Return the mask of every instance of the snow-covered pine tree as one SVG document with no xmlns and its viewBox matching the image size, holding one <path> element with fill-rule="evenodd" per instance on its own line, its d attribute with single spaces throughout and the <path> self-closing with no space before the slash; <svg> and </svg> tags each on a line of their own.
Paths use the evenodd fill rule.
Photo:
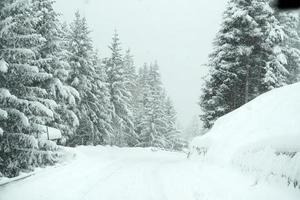
<svg viewBox="0 0 300 200">
<path fill-rule="evenodd" d="M 94 96 L 98 99 L 95 101 L 97 112 L 94 112 L 98 115 L 95 118 L 98 120 L 94 120 L 96 132 L 101 133 L 101 134 L 96 135 L 97 139 L 96 140 L 100 144 L 110 144 L 113 139 L 113 129 L 111 125 L 112 123 L 112 105 L 110 101 L 109 86 L 107 82 L 107 76 L 105 71 L 105 67 L 96 54 L 95 55 L 94 59 L 95 63 L 95 73 L 93 78 L 94 82 L 92 90 L 92 93 L 96 95 Z"/>
<path fill-rule="evenodd" d="M 70 70 L 70 66 L 68 61 L 70 55 L 63 40 L 66 38 L 58 18 L 58 13 L 53 9 L 54 0 L 33 0 L 34 12 L 37 19 L 36 27 L 35 28 L 38 33 L 43 36 L 46 40 L 40 48 L 39 51 L 39 66 L 46 72 L 52 74 L 53 77 L 47 85 L 47 89 L 51 98 L 56 101 L 57 105 L 53 108 L 50 107 L 54 114 L 55 119 L 50 125 L 59 129 L 63 132 L 63 136 L 67 139 L 74 133 L 78 125 L 78 118 L 72 110 L 76 105 L 76 103 L 79 99 L 79 93 L 72 87 L 66 83 Z"/>
<path fill-rule="evenodd" d="M 264 14 L 264 16 L 268 16 L 267 20 L 260 26 L 264 34 L 260 37 L 265 41 L 260 45 L 262 46 L 260 54 L 264 56 L 261 60 L 265 61 L 266 65 L 261 65 L 264 73 L 264 78 L 262 79 L 261 86 L 259 93 L 260 94 L 267 91 L 287 84 L 288 82 L 289 71 L 286 67 L 287 61 L 287 55 L 284 54 L 284 44 L 286 35 L 283 26 L 280 22 L 278 18 L 276 18 L 276 12 L 271 8 L 270 4 L 270 0 L 262 5 L 269 6 L 268 9 L 263 10 L 262 14 Z"/>
<path fill-rule="evenodd" d="M 137 83 L 137 78 L 136 69 L 134 64 L 134 60 L 130 50 L 129 48 L 125 53 L 123 60 L 123 63 L 126 76 L 126 82 L 127 80 L 126 86 L 132 95 L 131 100 L 132 103 L 130 104 L 134 104 L 135 97 L 134 99 L 133 95 L 136 93 Z"/>
<path fill-rule="evenodd" d="M 143 67 L 139 68 L 137 76 L 136 87 L 136 91 L 134 95 L 135 97 L 135 105 L 134 119 L 135 131 L 138 136 L 141 135 L 141 130 L 143 129 L 142 122 L 141 118 L 145 115 L 145 111 L 144 106 L 148 100 L 148 95 L 150 94 L 148 80 L 149 68 L 146 63 L 145 63 Z"/>
<path fill-rule="evenodd" d="M 283 41 L 280 46 L 281 46 L 283 54 L 282 58 L 284 63 L 285 68 L 288 70 L 289 74 L 287 78 L 287 83 L 290 84 L 300 81 L 300 28 L 299 30 L 300 23 L 300 19 L 299 21 L 300 16 L 298 12 L 284 12 L 276 11 L 275 9 L 275 17 L 279 20 L 280 24 L 283 29 L 284 33 L 283 37 Z"/>
<path fill-rule="evenodd" d="M 132 56 L 131 52 L 129 48 L 125 53 L 123 60 L 124 70 L 125 68 L 126 79 L 127 83 L 126 84 L 126 89 L 127 87 L 131 94 L 130 102 L 132 109 L 133 115 L 135 115 L 136 111 L 137 98 L 135 97 L 138 95 L 137 86 L 137 78 L 136 67 L 135 67 L 133 55 Z M 134 117 L 135 119 L 135 116 Z"/>
<path fill-rule="evenodd" d="M 80 95 L 80 101 L 77 106 L 75 112 L 79 119 L 79 127 L 69 143 L 72 145 L 77 145 L 79 144 L 84 145 L 92 143 L 94 136 L 94 130 L 92 120 L 93 111 L 90 106 L 95 102 L 95 96 L 91 93 L 93 81 L 92 77 L 94 73 L 94 68 L 92 60 L 91 55 L 93 51 L 92 42 L 89 36 L 90 32 L 87 26 L 86 19 L 81 17 L 78 11 L 75 14 L 75 18 L 71 25 L 68 37 L 69 47 L 69 52 L 71 53 L 70 60 L 71 69 L 69 78 L 68 83 L 78 91 Z"/>
<path fill-rule="evenodd" d="M 124 66 L 126 75 L 127 85 L 126 83 L 126 88 L 128 88 L 131 94 L 130 100 L 130 104 L 132 109 L 133 118 L 133 122 L 135 130 L 135 132 L 138 136 L 139 132 L 137 130 L 138 125 L 142 115 L 140 107 L 140 101 L 143 96 L 141 92 L 143 88 L 139 87 L 143 85 L 138 83 L 140 82 L 138 81 L 144 81 L 138 77 L 135 66 L 133 57 L 129 48 L 125 53 L 124 60 Z"/>
<path fill-rule="evenodd" d="M 182 139 L 181 134 L 176 125 L 176 113 L 171 101 L 166 95 L 161 81 L 161 77 L 159 71 L 159 67 L 156 62 L 149 66 L 145 63 L 143 67 L 139 69 L 137 81 L 137 97 L 136 95 L 137 102 L 136 107 L 137 113 L 134 115 L 136 116 L 135 123 L 136 132 L 139 136 L 139 142 L 138 146 L 147 147 L 156 147 L 166 149 L 180 150 L 185 144 L 184 140 Z"/>
<path fill-rule="evenodd" d="M 102 81 L 102 75 L 98 73 L 105 72 L 97 69 L 99 67 L 99 61 L 93 48 L 91 39 L 89 35 L 90 32 L 87 25 L 86 19 L 80 16 L 79 12 L 76 12 L 75 19 L 71 25 L 71 28 L 68 40 L 69 42 L 70 62 L 71 68 L 70 77 L 68 81 L 70 85 L 77 89 L 80 95 L 80 101 L 76 109 L 76 113 L 79 117 L 80 123 L 75 135 L 70 143 L 71 145 L 84 144 L 82 145 L 91 144 L 95 145 L 98 144 L 103 144 L 108 137 L 110 129 L 109 123 L 110 124 L 109 112 L 110 105 L 107 105 L 107 89 L 102 89 L 107 86 Z"/>
<path fill-rule="evenodd" d="M 285 59 L 280 59 L 285 57 L 284 52 L 280 45 L 283 41 L 284 33 L 283 28 L 278 20 L 275 16 L 269 0 L 231 0 L 228 4 L 227 8 L 224 14 L 224 19 L 221 29 L 217 35 L 214 44 L 215 47 L 209 61 L 210 73 L 207 79 L 200 102 L 204 114 L 200 116 L 204 123 L 204 128 L 210 128 L 217 118 L 235 109 L 246 103 L 260 94 L 275 87 L 281 86 L 287 83 L 288 70 L 285 67 Z"/>
<path fill-rule="evenodd" d="M 114 141 L 112 141 L 112 144 L 120 146 L 134 146 L 137 142 L 137 136 L 134 130 L 133 118 L 131 101 L 132 95 L 130 89 L 128 86 L 129 81 L 128 78 L 127 67 L 125 67 L 123 57 L 121 53 L 120 40 L 116 31 L 113 36 L 113 40 L 111 45 L 109 47 L 112 53 L 110 58 L 105 61 L 107 77 L 107 80 L 109 84 L 109 88 L 111 99 L 111 103 L 113 108 L 112 119 L 113 121 L 112 126 L 114 130 Z"/>
<path fill-rule="evenodd" d="M 144 90 L 143 105 L 143 116 L 141 116 L 140 129 L 140 135 L 139 139 L 140 141 L 139 146 L 146 147 L 153 147 L 166 148 L 168 145 L 168 123 L 165 114 L 164 104 L 165 96 L 163 89 L 158 66 L 156 62 L 154 65 L 150 65 L 150 68 L 144 71 L 149 73 L 144 75 L 145 81 L 145 85 L 143 86 Z"/>
<path fill-rule="evenodd" d="M 34 28 L 37 20 L 34 16 L 33 6 L 31 0 L 3 0 L 0 9 L 0 57 L 3 59 L 0 74 L 0 108 L 2 112 L 1 127 L 3 131 L 0 140 L 0 147 L 1 163 L 0 170 L 2 174 L 9 177 L 18 175 L 20 170 L 28 169 L 32 169 L 32 167 L 55 162 L 57 155 L 54 151 L 58 150 L 57 146 L 50 142 L 46 142 L 36 139 L 41 132 L 41 125 L 46 125 L 52 121 L 54 116 L 53 112 L 43 103 L 48 102 L 52 102 L 48 97 L 47 91 L 43 87 L 43 83 L 48 82 L 52 77 L 50 73 L 42 72 L 38 65 L 37 57 L 39 48 L 46 41 L 42 36 L 38 34 Z"/>
<path fill-rule="evenodd" d="M 183 137 L 182 135 L 182 131 L 177 128 L 176 123 L 177 119 L 176 118 L 176 112 L 170 97 L 167 97 L 165 100 L 164 104 L 165 117 L 167 124 L 167 133 L 166 131 L 167 139 L 168 143 L 166 147 L 171 150 L 182 150 L 183 147 L 186 146 L 186 142 Z"/>
<path fill-rule="evenodd" d="M 2 59 L 0 59 L 0 86 L 4 85 L 5 84 L 1 81 L 4 81 L 3 75 L 5 75 L 7 73 L 8 69 L 8 64 Z M 2 109 L 1 110 L 2 105 L 0 108 L 0 122 L 3 122 L 1 123 L 0 124 L 0 137 L 4 136 L 3 135 L 3 129 L 2 125 L 5 120 L 7 120 L 8 116 L 7 111 L 6 111 Z"/>
</svg>

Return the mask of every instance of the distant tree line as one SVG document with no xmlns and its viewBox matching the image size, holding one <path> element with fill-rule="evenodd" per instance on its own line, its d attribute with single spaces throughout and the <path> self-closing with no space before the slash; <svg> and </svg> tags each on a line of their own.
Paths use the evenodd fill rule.
<svg viewBox="0 0 300 200">
<path fill-rule="evenodd" d="M 158 63 L 146 64 L 137 73 L 132 55 L 129 50 L 124 53 L 121 48 L 118 33 L 114 34 L 110 48 L 112 56 L 100 59 L 90 37 L 90 31 L 85 18 L 76 13 L 74 21 L 69 25 L 59 21 L 59 15 L 53 8 L 54 0 L 0 0 L 0 176 L 14 177 L 22 170 L 31 170 L 36 167 L 55 163 L 61 155 L 60 147 L 52 142 L 39 139 L 38 135 L 43 131 L 43 127 L 53 127 L 61 130 L 63 137 L 63 143 L 69 146 L 84 145 L 116 145 L 122 147 L 128 146 L 155 147 L 179 150 L 184 142 L 180 138 L 180 133 L 176 126 L 176 113 L 171 101 L 167 96 L 161 81 Z"/>
</svg>

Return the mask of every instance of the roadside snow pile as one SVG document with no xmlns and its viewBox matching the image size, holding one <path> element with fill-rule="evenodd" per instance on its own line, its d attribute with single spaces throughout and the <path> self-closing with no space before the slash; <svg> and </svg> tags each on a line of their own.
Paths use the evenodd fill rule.
<svg viewBox="0 0 300 200">
<path fill-rule="evenodd" d="M 260 176 L 266 176 L 273 175 L 286 178 L 289 182 L 295 185 L 300 184 L 300 88 L 300 83 L 299 83 L 276 89 L 271 91 L 260 96 L 238 109 L 220 118 L 206 135 L 195 138 L 190 145 L 192 154 L 197 152 L 205 157 L 205 159 L 223 164 L 233 164 L 240 167 L 244 170 L 253 172 Z"/>
</svg>

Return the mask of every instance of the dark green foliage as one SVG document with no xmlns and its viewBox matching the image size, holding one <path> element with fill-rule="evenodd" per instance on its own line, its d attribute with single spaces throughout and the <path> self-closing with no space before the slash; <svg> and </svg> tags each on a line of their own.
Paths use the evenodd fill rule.
<svg viewBox="0 0 300 200">
<path fill-rule="evenodd" d="M 14 0 L 12 1 L 6 1 L 0 9 L 0 47 L 1 45 L 0 56 L 3 62 L 7 62 L 7 70 L 1 70 L 0 73 L 1 80 L 0 84 L 0 109 L 6 113 L 1 120 L 1 129 L 3 129 L 1 136 L 1 150 L 0 155 L 2 162 L 1 173 L 5 176 L 15 176 L 22 170 L 29 170 L 34 167 L 52 163 L 57 159 L 57 155 L 53 154 L 50 157 L 50 149 L 47 144 L 40 146 L 40 141 L 34 137 L 41 132 L 40 125 L 48 125 L 54 118 L 54 114 L 51 109 L 51 105 L 56 107 L 56 102 L 51 99 L 45 88 L 45 84 L 52 80 L 52 75 L 40 68 L 38 59 L 39 55 L 38 49 L 45 43 L 45 39 L 34 29 L 38 20 L 35 17 L 32 2 L 23 0 L 20 1 Z M 51 149 L 56 151 L 57 146 Z M 41 148 L 48 149 L 42 152 Z"/>
<path fill-rule="evenodd" d="M 14 133 L 10 134 L 6 134 L 0 138 L 0 172 L 3 176 L 10 177 L 18 176 L 21 171 L 32 171 L 35 167 L 39 167 L 48 165 L 52 165 L 57 162 L 61 154 L 58 147 L 53 143 L 44 141 L 46 142 L 36 140 L 33 136 L 25 135 L 22 133 Z"/>
<path fill-rule="evenodd" d="M 207 78 L 200 101 L 200 105 L 203 111 L 201 118 L 204 123 L 205 128 L 210 128 L 218 118 L 238 108 L 264 92 L 287 84 L 295 81 L 294 74 L 299 68 L 298 61 L 300 57 L 299 51 L 289 45 L 291 41 L 287 30 L 292 31 L 292 23 L 281 22 L 282 16 L 276 15 L 275 11 L 270 7 L 268 0 L 231 0 L 228 5 L 224 14 L 224 18 L 221 29 L 217 35 L 214 44 L 214 50 L 210 57 L 208 65 L 210 72 Z M 291 22 L 286 15 L 284 20 Z M 290 28 L 282 26 L 283 23 Z M 298 36 L 293 37 L 298 39 Z"/>
<path fill-rule="evenodd" d="M 97 144 L 106 144 L 110 143 L 111 132 L 111 107 L 108 89 L 106 82 L 106 76 L 100 61 L 92 46 L 92 42 L 89 35 L 90 32 L 87 26 L 86 19 L 81 17 L 78 11 L 75 15 L 75 19 L 71 25 L 71 28 L 68 35 L 68 49 L 71 54 L 69 60 L 71 67 L 70 77 L 67 82 L 79 92 L 80 100 L 75 110 L 76 113 L 79 118 L 79 127 L 76 132 L 76 133 L 68 143 L 72 145 L 87 144 L 99 145 Z"/>
</svg>

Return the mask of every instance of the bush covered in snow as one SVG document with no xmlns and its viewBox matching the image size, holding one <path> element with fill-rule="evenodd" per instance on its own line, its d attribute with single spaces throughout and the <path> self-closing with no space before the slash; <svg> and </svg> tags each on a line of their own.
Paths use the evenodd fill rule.
<svg viewBox="0 0 300 200">
<path fill-rule="evenodd" d="M 59 148 L 54 142 L 42 140 L 37 140 L 32 136 L 21 133 L 12 133 L 0 136 L 0 172 L 3 176 L 8 177 L 13 177 L 18 175 L 22 171 L 30 171 L 37 167 L 48 165 L 52 165 L 57 162 L 59 158 L 62 154 L 62 152 Z"/>
<path fill-rule="evenodd" d="M 300 84 L 299 83 L 273 90 L 258 97 L 247 104 L 232 112 L 218 119 L 212 129 L 206 135 L 195 138 L 190 145 L 191 153 L 200 153 L 208 160 L 222 163 L 233 164 L 246 171 L 254 173 L 259 177 L 277 176 L 285 178 L 289 182 L 297 186 L 300 181 L 300 135 L 299 128 L 300 114 L 299 110 L 300 106 Z"/>
</svg>

